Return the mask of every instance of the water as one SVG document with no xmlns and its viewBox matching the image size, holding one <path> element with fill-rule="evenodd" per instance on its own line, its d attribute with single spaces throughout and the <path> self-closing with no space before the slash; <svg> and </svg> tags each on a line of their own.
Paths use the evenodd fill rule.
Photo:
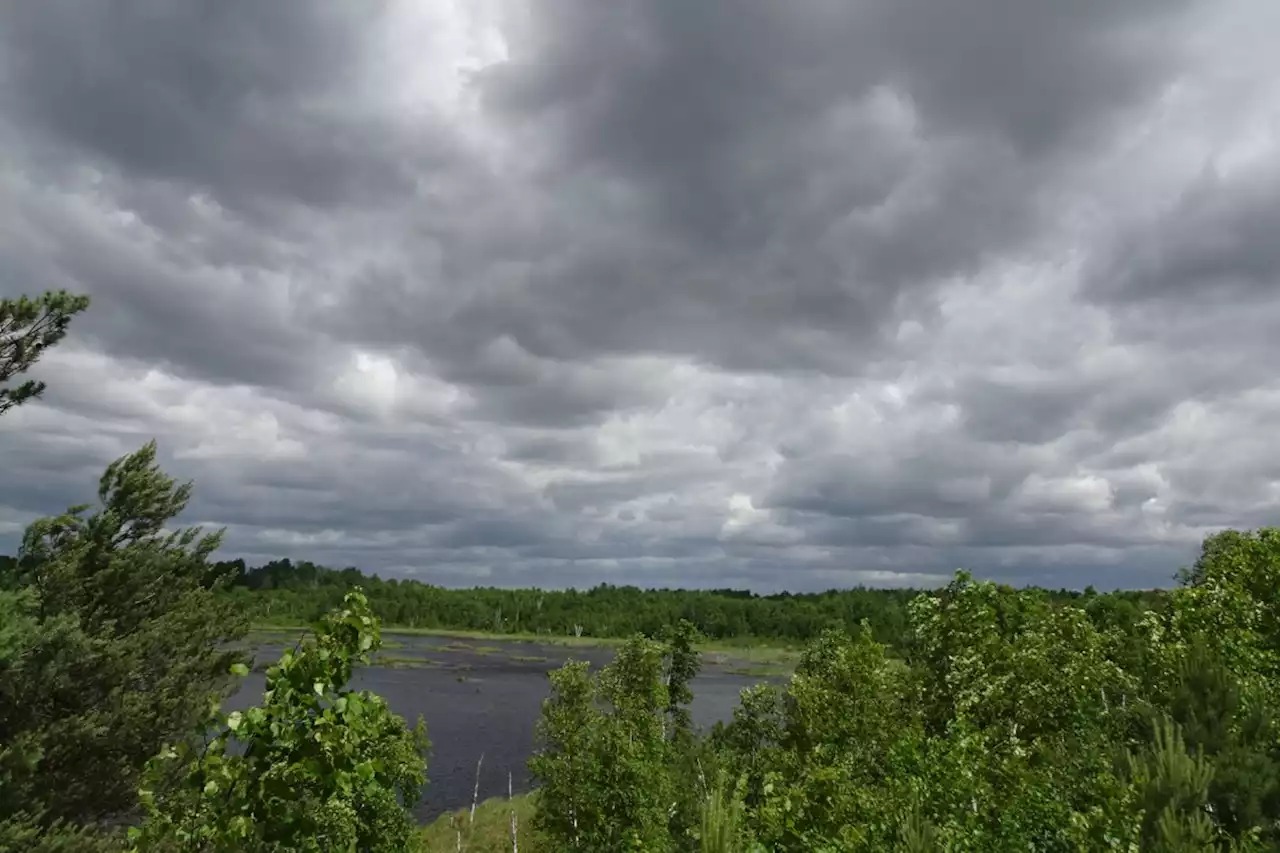
<svg viewBox="0 0 1280 853">
<path fill-rule="evenodd" d="M 613 653 L 606 649 L 571 649 L 502 642 L 467 643 L 427 637 L 395 637 L 406 647 L 386 650 L 383 656 L 404 667 L 375 666 L 361 669 L 353 676 L 352 687 L 370 690 L 384 697 L 391 708 L 412 724 L 422 714 L 433 746 L 428 757 L 428 784 L 416 813 L 424 823 L 447 811 L 470 806 L 479 767 L 479 799 L 507 795 L 508 772 L 516 794 L 530 788 L 526 764 L 534 745 L 534 727 L 549 689 L 546 673 L 570 658 L 590 661 L 594 667 L 607 663 Z M 741 690 L 762 679 L 725 672 L 725 664 L 708 663 L 693 684 L 694 698 L 691 710 L 695 725 L 703 728 L 731 717 Z M 239 692 L 223 706 L 228 712 L 260 702 L 266 677 L 260 673 L 250 673 Z M 259 661 L 275 661 L 282 648 L 262 646 L 255 654 Z"/>
</svg>

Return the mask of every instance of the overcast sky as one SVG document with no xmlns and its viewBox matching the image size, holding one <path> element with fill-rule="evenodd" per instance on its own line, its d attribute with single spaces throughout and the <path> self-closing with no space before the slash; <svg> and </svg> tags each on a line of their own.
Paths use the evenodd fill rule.
<svg viewBox="0 0 1280 853">
<path fill-rule="evenodd" d="M 92 308 L 31 375 L 49 383 L 47 397 L 0 419 L 0 551 L 13 549 L 26 522 L 91 498 L 103 466 L 155 436 L 167 471 L 197 484 L 185 521 L 227 527 L 224 555 L 259 561 L 282 555 L 448 584 L 748 586 L 759 590 L 934 584 L 958 567 L 1017 584 L 1163 586 L 1209 531 L 1280 522 L 1280 53 L 1280 4 L 1270 0 L 389 0 L 378 2 L 28 0 L 0 9 L 0 295 L 65 288 L 92 295 Z"/>
</svg>

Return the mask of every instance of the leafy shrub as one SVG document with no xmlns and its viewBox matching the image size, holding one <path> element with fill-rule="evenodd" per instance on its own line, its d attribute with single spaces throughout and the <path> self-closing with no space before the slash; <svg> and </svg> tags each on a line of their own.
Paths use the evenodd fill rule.
<svg viewBox="0 0 1280 853">
<path fill-rule="evenodd" d="M 268 669 L 263 705 L 215 717 L 217 730 L 196 753 L 183 741 L 162 753 L 149 767 L 141 795 L 148 814 L 141 827 L 131 832 L 135 853 L 147 851 L 218 853 L 329 853 L 333 851 L 400 853 L 411 848 L 418 836 L 410 810 L 425 780 L 427 741 L 422 721 L 413 731 L 373 693 L 343 689 L 357 663 L 365 663 L 380 646 L 379 624 L 370 614 L 365 596 L 357 590 L 347 594 L 343 608 L 323 618 L 314 628 L 315 637 Z M 243 752 L 231 752 L 233 741 L 243 745 Z"/>
</svg>

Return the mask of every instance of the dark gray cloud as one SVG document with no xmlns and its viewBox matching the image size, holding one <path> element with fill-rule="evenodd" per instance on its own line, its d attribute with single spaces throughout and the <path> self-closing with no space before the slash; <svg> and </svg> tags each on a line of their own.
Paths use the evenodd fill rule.
<svg viewBox="0 0 1280 853">
<path fill-rule="evenodd" d="M 5 14 L 6 98 L 17 118 L 56 146 L 70 146 L 88 159 L 122 169 L 131 179 L 158 178 L 210 192 L 225 203 L 240 205 L 278 194 L 306 204 L 324 207 L 362 202 L 384 203 L 388 196 L 403 193 L 432 138 L 409 137 L 394 117 L 356 113 L 350 103 L 332 99 L 361 85 L 357 75 L 368 48 L 362 37 L 385 3 L 366 3 L 359 7 L 293 2 L 104 3 L 91 6 L 57 0 L 13 7 Z"/>
<path fill-rule="evenodd" d="M 1212 167 L 1187 187 L 1174 204 L 1126 237 L 1098 260 L 1091 283 L 1097 297 L 1136 305 L 1163 304 L 1199 311 L 1226 303 L 1251 302 L 1273 296 L 1280 281 L 1280 246 L 1274 238 L 1280 225 L 1280 168 L 1273 164 L 1228 177 Z"/>
<path fill-rule="evenodd" d="M 1023 251 L 1038 236 L 1045 187 L 1055 172 L 1169 80 L 1178 42 L 1161 38 L 1184 4 L 1095 4 L 1068 11 L 1050 2 L 952 4 L 941 14 L 934 4 L 741 2 L 601 4 L 572 2 L 541 6 L 513 48 L 513 59 L 484 73 L 482 89 L 506 130 L 527 143 L 532 157 L 545 153 L 534 181 L 540 192 L 570 197 L 585 230 L 606 232 L 532 271 L 526 292 L 559 308 L 528 335 L 533 350 L 560 355 L 625 350 L 679 352 L 733 367 L 773 370 L 787 366 L 853 373 L 899 312 L 927 307 L 935 280 L 970 273 L 994 255 Z M 499 313 L 530 305 L 468 304 L 461 319 L 472 335 L 525 322 Z"/>
<path fill-rule="evenodd" d="M 605 5 L 578 0 L 541 6 L 514 52 L 514 59 L 487 75 L 487 93 L 501 108 L 521 119 L 553 119 L 566 144 L 556 152 L 564 169 L 622 174 L 658 200 L 658 223 L 688 238 L 756 244 L 777 234 L 780 226 L 796 228 L 796 196 L 814 192 L 813 177 L 830 167 L 828 210 L 814 209 L 822 226 L 843 212 L 879 206 L 908 176 L 909 159 L 891 145 L 907 141 L 880 134 L 864 100 L 879 93 L 909 101 L 898 108 L 914 113 L 926 140 L 957 130 L 1034 159 L 1080 139 L 1164 81 L 1178 51 L 1161 37 L 1165 24 L 1187 4 L 1154 2 L 1093 2 L 1068 8 L 1052 2 L 973 2 L 940 7 L 928 2 L 800 2 L 782 6 L 762 0 L 713 0 L 693 7 L 675 0 Z"/>
<path fill-rule="evenodd" d="M 750 0 L 424 4 L 395 0 L 341 7 L 306 3 L 79 4 L 54 0 L 0 10 L 0 293 L 67 287 L 92 294 L 94 306 L 38 370 L 49 394 L 0 422 L 7 486 L 0 494 L 0 544 L 33 517 L 91 497 L 101 466 L 155 436 L 171 470 L 198 483 L 188 520 L 228 527 L 226 550 L 255 560 L 284 555 L 456 583 L 750 585 L 762 589 L 935 582 L 959 566 L 1018 582 L 1107 586 L 1164 583 L 1209 530 L 1280 520 L 1280 474 L 1267 447 L 1280 406 L 1274 370 L 1280 338 L 1280 258 L 1270 237 L 1280 216 L 1273 117 L 1280 101 L 1270 40 L 1280 14 L 1261 0 L 1088 2 Z"/>
</svg>

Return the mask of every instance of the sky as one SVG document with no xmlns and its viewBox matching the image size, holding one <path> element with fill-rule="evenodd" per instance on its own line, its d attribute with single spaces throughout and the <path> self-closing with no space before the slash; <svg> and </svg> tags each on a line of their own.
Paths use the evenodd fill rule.
<svg viewBox="0 0 1280 853">
<path fill-rule="evenodd" d="M 29 376 L 49 384 L 45 397 L 0 419 L 0 551 L 13 551 L 27 522 L 93 498 L 104 466 L 155 437 L 165 471 L 196 486 L 183 522 L 227 529 L 221 555 L 259 562 L 282 556 L 448 585 L 747 587 L 761 591 L 940 584 L 957 568 L 1009 583 L 1101 588 L 1166 586 L 1211 532 L 1280 522 L 1280 239 L 1280 5 L 1270 0 L 429 0 L 338 3 L 242 0 L 108 3 L 44 0 L 0 7 L 0 296 L 67 288 L 94 301 Z"/>
</svg>

